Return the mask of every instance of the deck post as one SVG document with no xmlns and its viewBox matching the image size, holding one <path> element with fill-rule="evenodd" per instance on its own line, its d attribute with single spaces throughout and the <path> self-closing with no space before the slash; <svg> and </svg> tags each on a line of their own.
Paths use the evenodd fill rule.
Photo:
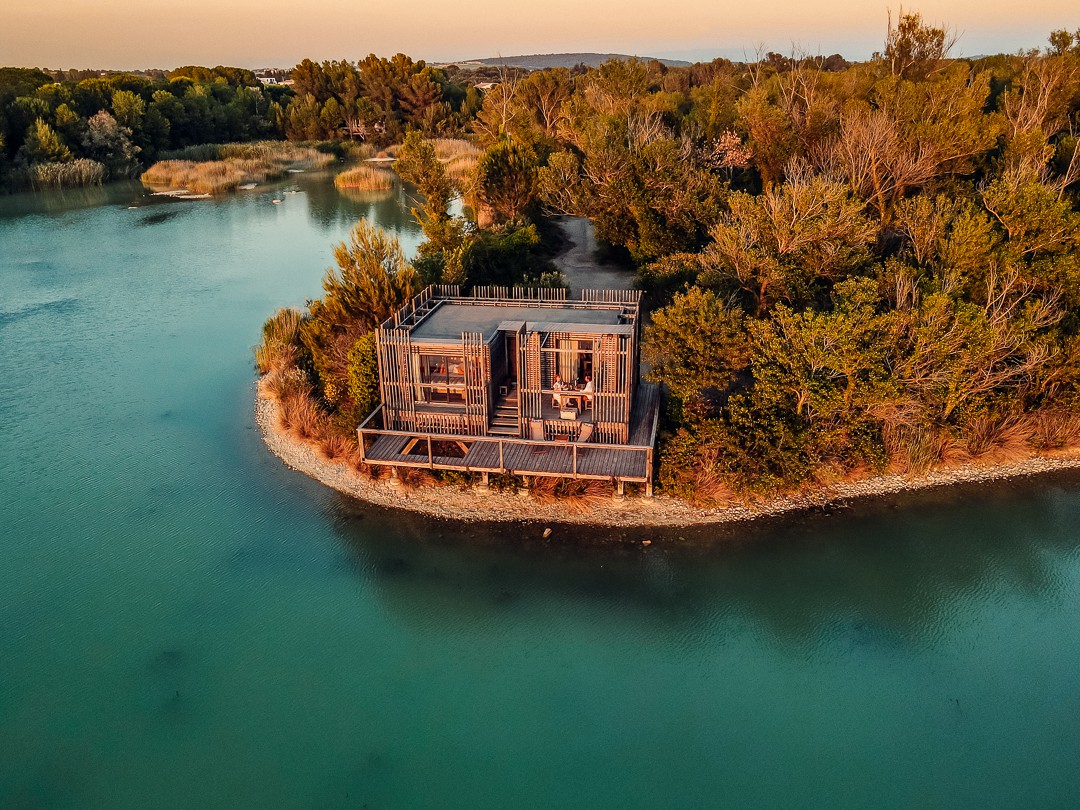
<svg viewBox="0 0 1080 810">
<path fill-rule="evenodd" d="M 398 470 L 396 466 L 390 466 L 390 476 L 388 480 L 388 485 L 393 488 L 400 488 L 403 486 L 399 476 Z"/>
<path fill-rule="evenodd" d="M 481 478 L 480 483 L 477 485 L 477 489 L 482 492 L 486 492 L 490 490 L 489 473 L 487 472 L 481 472 Z"/>
<path fill-rule="evenodd" d="M 573 477 L 577 478 L 577 444 L 575 443 L 571 445 L 572 447 L 572 471 Z"/>
<path fill-rule="evenodd" d="M 429 468 L 433 469 L 433 461 L 432 442 L 431 437 L 429 434 L 427 437 L 427 446 L 428 454 Z"/>
<path fill-rule="evenodd" d="M 517 493 L 520 497 L 528 497 L 531 493 L 531 484 L 530 477 L 526 475 L 522 475 L 522 485 L 518 488 Z"/>
<path fill-rule="evenodd" d="M 626 501 L 625 488 L 625 484 L 622 478 L 615 478 L 615 490 L 613 494 L 613 499 L 616 504 L 621 504 Z"/>
</svg>

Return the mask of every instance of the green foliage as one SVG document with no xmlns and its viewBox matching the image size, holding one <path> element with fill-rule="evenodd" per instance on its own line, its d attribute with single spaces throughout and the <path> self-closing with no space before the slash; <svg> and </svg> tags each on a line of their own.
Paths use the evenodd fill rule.
<svg viewBox="0 0 1080 810">
<path fill-rule="evenodd" d="M 361 219 L 350 232 L 348 243 L 338 243 L 333 252 L 337 267 L 328 269 L 323 282 L 324 295 L 321 300 L 312 302 L 318 309 L 317 317 L 336 327 L 358 327 L 365 331 L 372 329 L 388 317 L 419 291 L 419 279 L 411 264 L 406 260 L 399 244 L 393 236 Z"/>
<path fill-rule="evenodd" d="M 531 148 L 523 147 L 508 141 L 499 141 L 481 154 L 475 169 L 475 194 L 480 204 L 492 211 L 499 222 L 514 221 L 521 217 L 537 198 L 537 173 L 538 163 L 536 155 Z"/>
<path fill-rule="evenodd" d="M 55 131 L 39 117 L 28 131 L 18 156 L 22 162 L 29 165 L 39 163 L 61 163 L 71 160 L 73 156 L 70 150 Z"/>
<path fill-rule="evenodd" d="M 813 302 L 821 293 L 822 287 L 856 272 L 869 257 L 869 245 L 876 238 L 877 228 L 862 214 L 862 207 L 843 186 L 817 176 L 767 188 L 761 195 L 735 194 L 729 199 L 729 210 L 710 231 L 712 241 L 700 255 L 700 283 L 726 291 L 739 291 L 756 315 L 762 315 L 779 300 L 801 305 Z"/>
<path fill-rule="evenodd" d="M 320 393 L 331 406 L 342 406 L 349 400 L 348 357 L 360 336 L 371 331 L 419 291 L 420 279 L 412 265 L 406 261 L 397 240 L 364 220 L 360 220 L 351 231 L 348 243 L 341 243 L 333 249 L 337 266 L 327 270 L 323 283 L 324 296 L 308 303 L 308 315 L 299 328 L 300 341 L 309 354 Z"/>
<path fill-rule="evenodd" d="M 11 186 L 34 185 L 48 177 L 47 184 L 88 182 L 87 166 L 104 164 L 107 177 L 136 175 L 142 160 L 152 161 L 162 151 L 207 142 L 247 141 L 253 138 L 281 136 L 283 123 L 281 106 L 271 101 L 271 96 L 288 91 L 263 89 L 250 71 L 220 68 L 182 68 L 170 80 L 159 72 L 152 77 L 115 74 L 104 76 L 77 71 L 61 72 L 56 82 L 40 71 L 0 68 L 0 132 L 6 159 L 18 158 L 21 170 L 9 174 Z M 50 168 L 36 171 L 35 163 L 63 164 L 84 159 L 78 170 Z M 39 119 L 52 133 L 38 126 Z"/>
<path fill-rule="evenodd" d="M 745 320 L 740 310 L 728 308 L 714 292 L 692 286 L 686 293 L 676 295 L 671 304 L 653 313 L 652 321 L 646 329 L 642 348 L 644 361 L 650 366 L 649 379 L 665 384 L 675 397 L 685 401 L 701 391 L 723 391 L 733 384 L 738 373 L 747 367 L 749 356 L 745 327 Z"/>
<path fill-rule="evenodd" d="M 362 419 L 372 412 L 380 401 L 376 343 L 373 334 L 369 333 L 359 337 L 349 352 L 347 373 L 348 389 L 358 419 Z"/>
<path fill-rule="evenodd" d="M 126 126 L 122 126 L 104 110 L 89 118 L 83 143 L 86 153 L 106 167 L 110 178 L 132 177 L 138 173 L 139 167 L 137 156 L 139 149 L 131 143 L 131 131 Z"/>
<path fill-rule="evenodd" d="M 543 246 L 536 225 L 512 225 L 490 230 L 481 230 L 466 239 L 462 248 L 460 261 L 464 283 L 469 286 L 482 285 L 499 285 L 560 286 L 552 276 L 553 268 Z"/>
</svg>

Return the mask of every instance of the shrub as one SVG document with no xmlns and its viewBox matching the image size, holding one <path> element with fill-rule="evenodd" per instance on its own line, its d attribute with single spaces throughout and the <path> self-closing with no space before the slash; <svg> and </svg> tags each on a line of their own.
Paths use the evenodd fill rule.
<svg viewBox="0 0 1080 810">
<path fill-rule="evenodd" d="M 1066 411 L 1050 410 L 1036 413 L 1031 420 L 1031 443 L 1037 450 L 1062 450 L 1071 448 L 1080 444 L 1080 415 Z"/>
<path fill-rule="evenodd" d="M 348 462 L 352 448 L 356 442 L 350 443 L 348 439 L 335 433 L 331 433 L 323 437 L 319 442 L 316 448 L 317 455 L 323 460 L 328 462 L 344 464 Z"/>
<path fill-rule="evenodd" d="M 377 353 L 374 335 L 369 332 L 358 339 L 349 353 L 347 374 L 349 393 L 353 401 L 357 418 L 362 418 L 373 411 L 379 402 L 379 386 Z"/>
</svg>

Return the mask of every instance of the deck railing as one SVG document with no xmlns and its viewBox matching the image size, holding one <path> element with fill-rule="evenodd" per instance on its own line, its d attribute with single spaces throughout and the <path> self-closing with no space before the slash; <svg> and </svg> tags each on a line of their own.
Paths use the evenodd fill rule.
<svg viewBox="0 0 1080 810">
<path fill-rule="evenodd" d="M 645 483 L 651 491 L 653 460 L 653 447 L 564 441 L 544 441 L 511 437 L 432 433 L 420 431 L 400 431 L 371 427 L 381 411 L 381 405 L 357 429 L 362 461 L 373 465 L 406 466 L 477 472 L 598 479 Z M 566 469 L 552 468 L 559 465 L 511 461 L 511 455 L 516 448 L 543 449 L 560 451 L 569 456 Z M 381 437 L 397 437 L 403 440 L 402 450 L 409 441 L 420 445 L 427 452 L 422 454 L 395 452 L 389 457 L 369 456 L 370 447 Z M 485 453 L 488 463 L 472 464 L 466 455 L 477 443 L 496 446 L 497 450 L 497 464 L 495 454 Z M 462 457 L 438 456 L 433 450 L 435 443 L 460 443 L 466 448 Z M 600 462 L 603 469 L 589 469 L 581 463 L 586 459 Z"/>
</svg>

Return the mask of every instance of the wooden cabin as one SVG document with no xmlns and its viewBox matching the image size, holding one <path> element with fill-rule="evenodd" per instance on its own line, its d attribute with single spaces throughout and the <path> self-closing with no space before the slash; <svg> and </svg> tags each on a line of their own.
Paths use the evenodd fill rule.
<svg viewBox="0 0 1080 810">
<path fill-rule="evenodd" d="M 370 464 L 464 470 L 483 474 L 502 473 L 614 480 L 620 493 L 624 482 L 642 483 L 650 496 L 659 397 L 657 387 L 639 380 L 639 290 L 585 290 L 571 297 L 566 290 L 485 287 L 464 296 L 456 285 L 428 287 L 376 330 L 381 404 L 358 429 L 363 456 Z"/>
</svg>

